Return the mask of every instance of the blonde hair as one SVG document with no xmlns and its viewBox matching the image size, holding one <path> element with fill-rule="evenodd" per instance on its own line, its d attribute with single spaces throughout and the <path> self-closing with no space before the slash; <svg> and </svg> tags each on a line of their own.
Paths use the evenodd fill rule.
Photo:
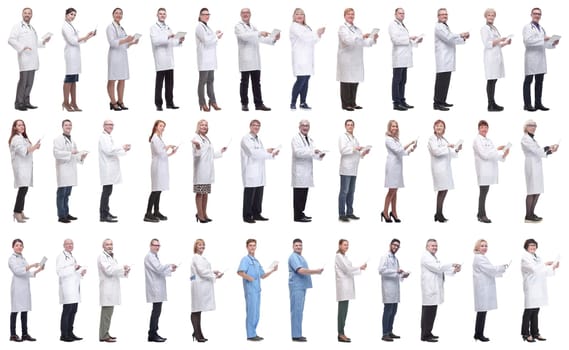
<svg viewBox="0 0 569 350">
<path fill-rule="evenodd" d="M 526 133 L 528 132 L 528 126 L 537 126 L 536 122 L 534 120 L 530 119 L 529 119 L 525 121 L 523 128 L 523 132 Z"/>
<path fill-rule="evenodd" d="M 495 9 L 491 8 L 487 8 L 484 13 L 484 18 L 490 13 L 494 13 L 495 16 L 496 14 L 496 13 Z"/>
<path fill-rule="evenodd" d="M 205 242 L 203 239 L 196 239 L 195 243 L 194 244 L 193 251 L 196 255 L 197 251 L 197 248 L 199 243 L 200 243 L 204 244 L 205 247 Z"/>
<path fill-rule="evenodd" d="M 344 16 L 345 16 L 350 12 L 354 12 L 355 15 L 355 10 L 352 8 L 346 8 L 344 11 Z"/>
<path fill-rule="evenodd" d="M 302 23 L 303 25 L 307 25 L 306 22 L 306 16 L 304 10 L 301 8 L 295 8 L 295 10 L 293 12 L 292 19 L 294 23 L 295 21 L 295 16 L 297 12 L 301 12 L 304 17 L 305 17 Z"/>
<path fill-rule="evenodd" d="M 203 122 L 208 123 L 208 121 L 204 119 L 202 119 L 198 121 L 196 127 L 196 134 L 201 134 L 199 133 L 200 129 L 200 124 Z"/>
<path fill-rule="evenodd" d="M 390 129 L 392 124 L 395 123 L 398 127 L 398 122 L 395 120 L 389 120 L 388 125 L 387 123 L 387 128 L 386 135 L 389 136 L 390 136 L 398 140 L 399 138 L 399 129 L 398 129 L 396 134 L 394 135 L 391 134 Z"/>
<path fill-rule="evenodd" d="M 476 241 L 475 244 L 473 251 L 475 254 L 479 254 L 480 252 L 480 248 L 482 243 L 487 243 L 487 241 L 483 239 L 480 239 Z"/>
</svg>

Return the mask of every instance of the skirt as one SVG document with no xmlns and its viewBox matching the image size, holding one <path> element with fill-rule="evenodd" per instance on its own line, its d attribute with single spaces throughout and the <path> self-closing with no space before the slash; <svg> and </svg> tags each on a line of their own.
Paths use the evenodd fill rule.
<svg viewBox="0 0 569 350">
<path fill-rule="evenodd" d="M 211 193 L 211 184 L 195 184 L 193 187 L 193 192 L 199 194 L 207 194 Z"/>
</svg>

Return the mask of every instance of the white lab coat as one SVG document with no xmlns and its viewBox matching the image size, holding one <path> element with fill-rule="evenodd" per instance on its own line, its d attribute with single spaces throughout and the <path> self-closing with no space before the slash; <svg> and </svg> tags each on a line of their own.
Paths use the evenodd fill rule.
<svg viewBox="0 0 569 350">
<path fill-rule="evenodd" d="M 64 40 L 66 44 L 64 50 L 64 55 L 66 67 L 66 75 L 73 75 L 81 73 L 81 58 L 79 37 L 78 33 L 72 24 L 72 23 L 65 21 L 62 28 L 62 33 Z"/>
<path fill-rule="evenodd" d="M 525 251 L 522 256 L 521 263 L 521 270 L 523 279 L 524 301 L 524 306 L 526 309 L 542 307 L 548 304 L 547 282 L 546 278 L 554 275 L 553 265 L 546 266 L 541 260 L 541 258 L 529 253 L 530 252 Z"/>
<path fill-rule="evenodd" d="M 340 135 L 338 143 L 341 156 L 340 160 L 339 173 L 340 175 L 349 176 L 357 176 L 358 167 L 361 156 L 361 152 L 354 149 L 359 146 L 358 140 L 352 135 L 347 132 L 341 135 Z"/>
<path fill-rule="evenodd" d="M 501 277 L 506 270 L 506 265 L 492 265 L 488 258 L 483 254 L 475 254 L 473 262 L 473 276 L 474 300 L 475 312 L 482 312 L 497 309 L 496 277 Z"/>
<path fill-rule="evenodd" d="M 338 41 L 337 64 L 337 81 L 351 83 L 356 83 L 364 81 L 364 70 L 363 47 L 370 47 L 375 44 L 375 41 L 371 35 L 367 39 L 363 39 L 363 33 L 358 27 L 344 23 L 344 25 L 340 26 L 338 32 L 339 41 Z"/>
<path fill-rule="evenodd" d="M 407 156 L 409 153 L 404 148 L 400 141 L 390 136 L 386 136 L 385 143 L 387 151 L 387 155 L 385 169 L 385 179 L 384 188 L 404 188 L 403 171 L 403 156 Z"/>
<path fill-rule="evenodd" d="M 194 184 L 212 184 L 215 178 L 214 167 L 214 159 L 222 157 L 222 152 L 220 151 L 215 152 L 214 148 L 207 136 L 203 137 L 198 134 L 196 134 L 192 140 L 200 143 L 200 147 L 199 151 L 193 144 L 193 162 L 194 166 L 193 181 Z"/>
<path fill-rule="evenodd" d="M 61 135 L 54 139 L 53 153 L 56 161 L 56 168 L 57 186 L 60 187 L 77 186 L 77 163 L 84 163 L 81 159 L 81 152 L 72 155 L 72 151 L 77 150 L 77 146 L 73 140 L 69 141 L 65 136 Z"/>
<path fill-rule="evenodd" d="M 443 264 L 433 255 L 429 252 L 425 251 L 422 256 L 421 261 L 421 279 L 422 301 L 422 305 L 438 305 L 444 303 L 444 283 L 445 275 L 453 275 L 454 268 L 453 268 L 452 264 Z"/>
<path fill-rule="evenodd" d="M 464 44 L 465 40 L 458 34 L 452 33 L 447 25 L 439 22 L 435 26 L 434 34 L 435 36 L 435 49 L 436 71 L 438 73 L 455 71 L 456 67 L 456 45 Z"/>
<path fill-rule="evenodd" d="M 125 155 L 126 153 L 122 146 L 114 144 L 112 137 L 106 132 L 104 130 L 99 139 L 99 143 L 98 147 L 99 153 L 99 161 L 100 179 L 101 185 L 111 185 L 121 183 L 122 181 L 119 156 Z"/>
<path fill-rule="evenodd" d="M 29 187 L 33 186 L 33 153 L 28 153 L 28 147 L 32 146 L 30 141 L 19 134 L 16 134 L 12 139 L 10 145 L 10 149 L 14 179 L 14 188 L 25 187 Z"/>
<path fill-rule="evenodd" d="M 485 76 L 487 80 L 499 79 L 505 77 L 504 61 L 500 44 L 493 46 L 493 41 L 502 37 L 496 27 L 487 25 L 484 25 L 480 31 L 484 49 L 483 55 L 484 59 Z"/>
<path fill-rule="evenodd" d="M 547 66 L 545 48 L 552 49 L 556 47 L 551 45 L 546 45 L 545 39 L 546 33 L 542 25 L 538 28 L 531 23 L 524 26 L 522 35 L 525 48 L 524 63 L 525 75 L 543 74 L 547 73 Z"/>
<path fill-rule="evenodd" d="M 477 176 L 478 185 L 480 186 L 498 184 L 498 161 L 504 161 L 503 152 L 498 151 L 496 147 L 493 144 L 491 140 L 479 134 L 474 138 L 473 146 L 475 157 L 475 165 Z"/>
<path fill-rule="evenodd" d="M 197 57 L 198 71 L 209 71 L 217 69 L 217 65 L 216 48 L 218 39 L 216 33 L 208 26 L 204 22 L 199 22 L 195 29 L 195 33 Z"/>
<path fill-rule="evenodd" d="M 161 264 L 156 254 L 149 252 L 144 259 L 145 275 L 145 279 L 146 299 L 148 303 L 153 303 L 167 301 L 166 277 L 172 274 L 171 264 Z"/>
<path fill-rule="evenodd" d="M 81 302 L 80 287 L 81 276 L 80 271 L 76 269 L 77 262 L 71 253 L 64 251 L 56 258 L 56 271 L 59 278 L 59 300 L 60 304 L 72 304 Z"/>
<path fill-rule="evenodd" d="M 265 160 L 273 158 L 272 154 L 266 151 L 260 139 L 256 136 L 250 133 L 242 137 L 241 146 L 241 154 L 240 152 L 241 162 L 242 181 L 244 187 L 258 187 L 266 185 Z"/>
<path fill-rule="evenodd" d="M 169 170 L 168 155 L 165 144 L 161 138 L 157 134 L 153 134 L 150 144 L 152 157 L 151 166 L 151 183 L 152 191 L 165 191 L 169 190 Z"/>
<path fill-rule="evenodd" d="M 119 44 L 119 41 L 127 37 L 127 35 L 123 27 L 115 22 L 108 25 L 106 31 L 107 39 L 109 43 L 108 60 L 108 80 L 129 80 L 129 72 L 128 53 L 129 43 Z"/>
<path fill-rule="evenodd" d="M 38 40 L 37 34 L 33 26 L 29 25 L 22 21 L 13 27 L 9 37 L 8 42 L 17 52 L 19 67 L 19 71 L 34 71 L 39 69 L 39 63 L 38 48 L 45 47 L 40 40 Z M 27 47 L 28 49 L 23 49 Z"/>
<path fill-rule="evenodd" d="M 412 42 L 409 37 L 409 33 L 407 29 L 397 20 L 395 20 L 389 24 L 388 31 L 393 45 L 392 50 L 392 64 L 393 68 L 405 68 L 412 67 L 413 63 Z"/>
<path fill-rule="evenodd" d="M 174 69 L 174 61 L 173 46 L 180 46 L 179 40 L 174 37 L 168 38 L 173 33 L 169 26 L 164 23 L 156 23 L 150 27 L 150 34 L 153 53 L 155 64 L 155 71 L 161 71 Z"/>
<path fill-rule="evenodd" d="M 381 276 L 382 294 L 382 302 L 385 304 L 396 303 L 400 303 L 400 286 L 401 276 L 399 273 L 399 263 L 397 257 L 393 253 L 389 252 L 387 254 L 381 257 L 379 264 L 378 271 Z"/>
<path fill-rule="evenodd" d="M 198 254 L 193 255 L 191 269 L 191 290 L 192 312 L 199 312 L 215 310 L 215 304 L 214 285 L 216 277 L 211 268 L 211 265 L 206 258 Z"/>
<path fill-rule="evenodd" d="M 359 266 L 354 267 L 349 259 L 344 255 L 340 253 L 337 253 L 335 259 L 335 267 L 336 289 L 336 301 L 342 301 L 355 299 L 355 287 L 354 276 L 360 274 L 361 270 Z"/>
<path fill-rule="evenodd" d="M 294 22 L 291 25 L 289 33 L 291 44 L 292 62 L 293 76 L 310 76 L 314 74 L 314 51 L 315 45 L 319 40 L 318 34 L 311 29 L 308 25 L 304 25 Z"/>
<path fill-rule="evenodd" d="M 431 157 L 431 169 L 433 180 L 433 186 L 435 191 L 448 190 L 454 189 L 453 177 L 452 174 L 451 159 L 459 156 L 455 149 L 448 147 L 449 143 L 444 137 L 437 137 L 436 135 L 432 135 L 428 141 L 428 147 Z"/>
<path fill-rule="evenodd" d="M 261 70 L 261 63 L 260 58 L 259 43 L 274 45 L 275 41 L 271 36 L 262 37 L 256 27 L 252 25 L 248 25 L 241 21 L 235 25 L 234 30 L 238 43 L 238 54 L 239 70 L 240 72 L 249 71 Z"/>
<path fill-rule="evenodd" d="M 525 133 L 521 141 L 522 149 L 525 156 L 525 173 L 527 194 L 540 194 L 544 192 L 544 181 L 542 165 L 542 158 L 544 158 L 548 155 L 544 148 L 539 146 L 536 140 L 526 133 Z"/>
<path fill-rule="evenodd" d="M 19 254 L 13 253 L 10 257 L 8 263 L 9 267 L 13 274 L 11 286 L 11 312 L 24 312 L 31 311 L 31 299 L 30 278 L 35 276 L 31 271 L 26 271 L 26 267 L 28 264 L 25 258 Z"/>
<path fill-rule="evenodd" d="M 99 280 L 99 296 L 101 306 L 109 306 L 120 305 L 121 301 L 120 278 L 126 277 L 123 265 L 120 265 L 115 258 L 110 256 L 107 252 L 103 251 L 99 256 L 97 261 Z"/>
<path fill-rule="evenodd" d="M 309 136 L 307 143 L 305 136 L 299 133 L 293 137 L 291 142 L 292 150 L 292 164 L 291 168 L 292 172 L 291 185 L 292 187 L 301 188 L 314 187 L 313 172 L 313 159 L 322 160 L 319 154 L 314 153 L 314 141 Z"/>
</svg>

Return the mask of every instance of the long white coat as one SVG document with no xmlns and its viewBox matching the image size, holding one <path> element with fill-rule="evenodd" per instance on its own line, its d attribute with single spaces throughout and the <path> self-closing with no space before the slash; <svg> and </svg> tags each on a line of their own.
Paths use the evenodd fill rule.
<svg viewBox="0 0 569 350">
<path fill-rule="evenodd" d="M 361 152 L 354 149 L 359 146 L 358 140 L 352 135 L 347 132 L 341 135 L 340 135 L 338 143 L 341 156 L 340 160 L 339 173 L 340 175 L 349 176 L 357 176 L 358 167 L 361 156 Z"/>
<path fill-rule="evenodd" d="M 484 25 L 480 30 L 484 51 L 483 55 L 484 59 L 485 76 L 487 80 L 503 78 L 505 75 L 504 62 L 502 52 L 502 48 L 499 43 L 493 47 L 493 41 L 502 37 L 496 27 L 487 25 Z"/>
<path fill-rule="evenodd" d="M 171 275 L 172 271 L 170 264 L 161 264 L 156 254 L 149 252 L 144 259 L 145 273 L 145 279 L 146 299 L 148 303 L 153 303 L 167 301 L 166 277 Z"/>
<path fill-rule="evenodd" d="M 22 255 L 13 253 L 10 257 L 8 263 L 9 267 L 13 274 L 11 286 L 11 312 L 24 312 L 31 311 L 31 299 L 30 278 L 35 276 L 31 271 L 26 271 L 27 261 Z"/>
<path fill-rule="evenodd" d="M 292 174 L 291 183 L 292 187 L 303 188 L 312 187 L 314 186 L 313 173 L 313 159 L 322 160 L 319 154 L 314 153 L 314 141 L 308 136 L 308 143 L 304 136 L 300 132 L 293 137 L 291 142 L 292 150 Z"/>
<path fill-rule="evenodd" d="M 174 69 L 174 60 L 173 47 L 180 45 L 179 40 L 174 37 L 168 38 L 173 33 L 169 26 L 164 23 L 156 23 L 150 27 L 150 35 L 156 71 L 160 71 Z"/>
<path fill-rule="evenodd" d="M 56 168 L 57 186 L 60 187 L 77 186 L 77 163 L 83 164 L 81 157 L 81 152 L 72 155 L 72 151 L 77 150 L 77 146 L 73 140 L 69 141 L 65 136 L 59 135 L 54 141 L 53 153 L 55 158 Z"/>
<path fill-rule="evenodd" d="M 314 51 L 315 45 L 319 40 L 318 34 L 312 30 L 309 26 L 293 22 L 291 25 L 289 33 L 291 43 L 292 61 L 293 76 L 310 76 L 314 74 Z"/>
<path fill-rule="evenodd" d="M 109 43 L 108 60 L 108 80 L 129 80 L 129 72 L 128 53 L 129 43 L 119 44 L 119 41 L 127 37 L 127 35 L 123 27 L 114 22 L 109 24 L 106 30 L 107 39 Z"/>
<path fill-rule="evenodd" d="M 382 300 L 384 304 L 393 303 L 400 303 L 400 286 L 401 276 L 399 273 L 399 263 L 397 257 L 393 253 L 389 252 L 387 254 L 381 257 L 379 264 L 378 271 L 381 276 L 382 294 Z"/>
<path fill-rule="evenodd" d="M 435 191 L 448 190 L 454 189 L 453 177 L 452 174 L 451 159 L 458 157 L 458 153 L 452 148 L 448 147 L 449 143 L 444 137 L 437 137 L 436 135 L 432 135 L 428 141 L 428 147 L 431 157 L 431 169 L 433 180 L 433 186 Z"/>
<path fill-rule="evenodd" d="M 366 39 L 363 39 L 363 32 L 357 27 L 346 23 L 339 27 L 338 34 L 337 71 L 337 81 L 351 83 L 356 83 L 364 81 L 364 70 L 363 47 L 370 47 L 376 43 L 372 36 Z"/>
<path fill-rule="evenodd" d="M 385 167 L 385 179 L 384 188 L 404 188 L 403 171 L 403 156 L 410 155 L 404 148 L 400 141 L 390 136 L 386 136 L 385 143 L 387 150 L 387 155 Z"/>
<path fill-rule="evenodd" d="M 70 22 L 65 21 L 62 28 L 62 34 L 65 42 L 64 55 L 66 66 L 66 75 L 73 75 L 81 73 L 81 58 L 79 37 L 78 33 L 74 27 Z"/>
<path fill-rule="evenodd" d="M 497 149 L 493 144 L 491 140 L 479 134 L 474 138 L 473 146 L 475 157 L 475 165 L 477 176 L 478 185 L 480 186 L 496 184 L 498 183 L 498 161 L 504 161 L 503 153 L 497 150 Z"/>
<path fill-rule="evenodd" d="M 539 146 L 536 140 L 525 133 L 521 141 L 522 149 L 525 156 L 525 173 L 527 194 L 540 194 L 544 192 L 544 181 L 542 163 L 542 158 L 544 158 L 548 155 L 544 148 Z"/>
<path fill-rule="evenodd" d="M 28 147 L 32 146 L 30 141 L 19 134 L 16 134 L 12 139 L 10 145 L 10 149 L 12 165 L 14 177 L 14 188 L 25 187 L 29 187 L 33 186 L 33 153 L 28 153 Z"/>
<path fill-rule="evenodd" d="M 523 279 L 524 301 L 524 306 L 526 309 L 533 308 L 538 308 L 542 306 L 546 306 L 548 303 L 547 280 L 546 278 L 554 275 L 553 265 L 546 266 L 541 260 L 541 258 L 529 253 L 530 252 L 525 251 L 522 256 L 521 263 L 521 270 Z"/>
<path fill-rule="evenodd" d="M 434 34 L 435 36 L 435 49 L 436 71 L 438 73 L 455 71 L 456 67 L 456 45 L 464 44 L 465 40 L 461 38 L 459 34 L 452 33 L 447 25 L 439 22 L 435 26 Z"/>
<path fill-rule="evenodd" d="M 197 57 L 198 71 L 208 71 L 217 69 L 217 65 L 216 48 L 218 39 L 216 33 L 210 27 L 200 21 L 195 29 L 195 33 Z"/>
<path fill-rule="evenodd" d="M 99 161 L 100 179 L 101 185 L 111 185 L 121 183 L 122 181 L 119 156 L 125 155 L 126 153 L 122 146 L 114 144 L 111 135 L 103 131 L 99 139 L 98 149 L 99 151 Z"/>
<path fill-rule="evenodd" d="M 119 264 L 115 258 L 110 256 L 107 252 L 103 251 L 99 256 L 97 261 L 99 280 L 99 296 L 101 306 L 109 306 L 120 305 L 121 301 L 120 278 L 126 277 L 123 266 Z"/>
<path fill-rule="evenodd" d="M 244 187 L 258 187 L 266 185 L 265 160 L 273 158 L 272 154 L 266 151 L 260 139 L 254 135 L 249 133 L 242 138 L 241 145 L 241 150 L 240 154 L 241 162 L 242 182 Z"/>
<path fill-rule="evenodd" d="M 545 48 L 552 49 L 556 47 L 550 45 L 546 45 L 545 39 L 546 33 L 542 25 L 538 28 L 531 23 L 524 26 L 522 35 L 525 48 L 524 63 L 525 75 L 531 75 L 547 73 L 547 66 Z"/>
<path fill-rule="evenodd" d="M 211 184 L 215 181 L 214 164 L 214 159 L 222 157 L 222 152 L 220 151 L 215 152 L 213 146 L 208 138 L 196 134 L 192 140 L 200 143 L 200 147 L 199 151 L 193 144 L 193 162 L 194 166 L 193 179 L 193 184 Z"/>
<path fill-rule="evenodd" d="M 9 37 L 8 42 L 17 52 L 19 67 L 19 71 L 34 71 L 39 69 L 39 63 L 38 48 L 45 47 L 40 40 L 38 40 L 37 34 L 33 26 L 29 25 L 22 21 L 13 27 Z M 23 49 L 28 48 L 30 49 Z"/>
<path fill-rule="evenodd" d="M 270 35 L 266 37 L 262 37 L 256 27 L 252 25 L 248 25 L 241 21 L 235 25 L 234 30 L 238 44 L 238 56 L 239 70 L 240 72 L 249 71 L 261 70 L 261 63 L 260 58 L 259 43 L 274 45 L 275 41 Z"/>
<path fill-rule="evenodd" d="M 412 67 L 413 63 L 412 42 L 409 37 L 409 33 L 407 29 L 397 20 L 395 20 L 389 24 L 388 31 L 393 45 L 392 50 L 392 64 L 393 68 L 405 68 Z"/>
<path fill-rule="evenodd" d="M 193 255 L 191 269 L 191 290 L 192 312 L 210 311 L 215 310 L 215 304 L 214 285 L 216 278 L 211 268 L 211 265 L 206 258 L 198 254 Z"/>
<path fill-rule="evenodd" d="M 453 268 L 452 264 L 443 264 L 433 255 L 429 252 L 425 251 L 422 256 L 421 261 L 421 279 L 422 301 L 422 305 L 438 305 L 444 303 L 444 279 L 445 275 L 453 275 Z"/>
<path fill-rule="evenodd" d="M 474 298 L 475 312 L 487 311 L 497 309 L 496 277 L 502 277 L 502 276 L 506 269 L 505 265 L 492 265 L 488 258 L 483 254 L 475 254 L 473 262 L 473 276 Z"/>
<path fill-rule="evenodd" d="M 354 276 L 361 273 L 360 267 L 354 267 L 349 259 L 344 255 L 340 253 L 337 253 L 335 259 L 335 267 L 336 289 L 336 301 L 342 301 L 355 299 L 355 285 Z"/>
<path fill-rule="evenodd" d="M 151 183 L 152 191 L 165 191 L 169 190 L 169 170 L 168 155 L 165 144 L 161 138 L 157 134 L 153 134 L 150 145 L 152 157 L 151 166 Z"/>
<path fill-rule="evenodd" d="M 76 259 L 69 252 L 64 251 L 56 258 L 56 271 L 59 278 L 59 300 L 60 304 L 69 304 L 81 302 L 80 287 L 81 275 L 80 270 L 76 270 L 75 266 L 77 265 Z"/>
</svg>

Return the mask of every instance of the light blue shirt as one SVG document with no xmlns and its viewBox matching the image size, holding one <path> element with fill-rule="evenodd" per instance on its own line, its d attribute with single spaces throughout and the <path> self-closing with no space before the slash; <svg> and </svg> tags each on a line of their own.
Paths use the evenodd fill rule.
<svg viewBox="0 0 569 350">
<path fill-rule="evenodd" d="M 300 274 L 298 271 L 301 268 L 308 269 L 308 265 L 306 261 L 299 253 L 293 252 L 290 256 L 288 261 L 289 277 L 289 288 L 297 290 L 298 289 L 304 290 L 308 288 L 312 288 L 311 276 L 309 275 Z"/>
<path fill-rule="evenodd" d="M 257 259 L 253 256 L 247 255 L 241 259 L 240 265 L 237 272 L 242 271 L 255 279 L 251 282 L 243 278 L 243 285 L 245 293 L 257 292 L 261 292 L 260 279 L 265 273 L 262 267 Z"/>
</svg>

